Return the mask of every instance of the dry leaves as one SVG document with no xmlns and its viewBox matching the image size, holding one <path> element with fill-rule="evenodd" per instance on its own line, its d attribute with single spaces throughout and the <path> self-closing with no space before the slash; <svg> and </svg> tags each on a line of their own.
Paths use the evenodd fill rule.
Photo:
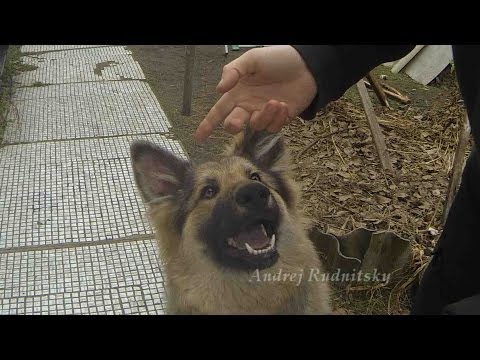
<svg viewBox="0 0 480 360">
<path fill-rule="evenodd" d="M 421 112 L 411 107 L 398 110 L 376 109 L 387 146 L 396 174 L 386 174 L 381 168 L 362 107 L 342 99 L 332 103 L 313 121 L 295 121 L 283 130 L 297 167 L 297 180 L 302 183 L 304 200 L 302 204 L 305 212 L 318 224 L 333 232 L 344 233 L 361 226 L 371 229 L 393 231 L 424 246 L 432 246 L 442 228 L 441 219 L 448 183 L 449 174 L 458 137 L 459 125 L 463 115 L 463 105 L 458 102 L 459 95 L 453 90 L 451 96 L 445 97 L 443 105 Z M 316 140 L 316 144 L 308 148 Z"/>
</svg>

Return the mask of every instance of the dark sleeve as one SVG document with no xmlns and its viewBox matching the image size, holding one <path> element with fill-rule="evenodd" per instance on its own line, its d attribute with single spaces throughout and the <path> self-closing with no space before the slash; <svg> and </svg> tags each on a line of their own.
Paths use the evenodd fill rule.
<svg viewBox="0 0 480 360">
<path fill-rule="evenodd" d="M 400 59 L 414 49 L 415 45 L 402 45 L 390 46 L 368 45 L 292 45 L 302 57 L 315 79 L 317 86 L 317 95 L 310 105 L 300 116 L 305 119 L 313 119 L 318 111 L 330 102 L 339 98 L 343 95 L 346 90 L 357 82 L 371 70 L 377 66 L 383 63 Z"/>
</svg>

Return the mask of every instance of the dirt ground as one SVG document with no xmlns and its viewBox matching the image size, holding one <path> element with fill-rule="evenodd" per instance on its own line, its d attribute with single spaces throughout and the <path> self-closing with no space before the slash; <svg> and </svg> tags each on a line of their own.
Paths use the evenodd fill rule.
<svg viewBox="0 0 480 360">
<path fill-rule="evenodd" d="M 185 65 L 185 47 L 172 45 L 146 45 L 144 46 L 128 46 L 133 52 L 134 58 L 140 63 L 148 82 L 173 126 L 173 131 L 182 144 L 192 160 L 196 162 L 202 162 L 213 158 L 221 151 L 229 136 L 220 130 L 215 132 L 206 144 L 196 144 L 193 140 L 193 134 L 199 123 L 220 96 L 214 91 L 221 76 L 223 66 L 241 53 L 239 52 L 231 52 L 226 59 L 224 55 L 224 46 L 196 46 L 196 52 L 193 85 L 192 112 L 190 117 L 181 116 L 183 94 L 183 88 Z"/>
<path fill-rule="evenodd" d="M 296 164 L 297 180 L 303 184 L 303 209 L 322 231 L 340 235 L 362 227 L 373 230 L 388 230 L 413 242 L 414 256 L 409 271 L 412 278 L 407 278 L 404 283 L 382 288 L 372 288 L 354 292 L 347 289 L 334 289 L 334 300 L 340 314 L 408 314 L 411 296 L 421 269 L 425 266 L 442 229 L 442 216 L 452 163 L 463 115 L 463 105 L 453 72 L 449 67 L 430 86 L 422 86 L 403 74 L 393 74 L 383 65 L 373 71 L 374 76 L 387 75 L 385 82 L 410 98 L 411 102 L 405 106 L 390 99 L 391 109 L 382 107 L 373 93 L 369 90 L 394 168 L 394 174 L 385 173 L 381 168 L 359 97 L 355 88 L 349 89 L 342 98 L 331 103 L 311 121 L 296 120 L 282 130 Z M 189 118 L 181 115 L 185 61 L 184 45 L 129 46 L 144 71 L 147 79 L 173 126 L 173 130 L 193 161 L 200 162 L 213 158 L 222 151 L 224 144 L 230 137 L 219 128 L 205 145 L 196 145 L 193 140 L 193 133 L 200 122 L 219 97 L 215 90 L 224 65 L 242 54 L 244 50 L 232 52 L 225 58 L 223 45 L 196 46 L 192 114 Z M 317 144 L 308 147 L 315 139 Z"/>
</svg>

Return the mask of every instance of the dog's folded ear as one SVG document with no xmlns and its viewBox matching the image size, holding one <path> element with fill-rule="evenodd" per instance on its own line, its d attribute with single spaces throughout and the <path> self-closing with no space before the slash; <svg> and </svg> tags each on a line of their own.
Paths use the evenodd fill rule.
<svg viewBox="0 0 480 360">
<path fill-rule="evenodd" d="M 167 196 L 175 196 L 182 188 L 191 169 L 190 163 L 180 158 L 174 154 L 152 143 L 145 141 L 134 141 L 130 147 L 130 151 L 134 175 L 137 186 L 146 202 Z"/>
<path fill-rule="evenodd" d="M 258 166 L 265 169 L 269 169 L 286 170 L 289 166 L 284 142 L 282 136 L 278 134 L 265 131 L 254 131 L 248 126 L 245 131 L 236 136 L 233 141 L 226 149 L 224 153 L 225 155 L 230 156 L 234 155 L 246 158 L 254 163 Z"/>
</svg>

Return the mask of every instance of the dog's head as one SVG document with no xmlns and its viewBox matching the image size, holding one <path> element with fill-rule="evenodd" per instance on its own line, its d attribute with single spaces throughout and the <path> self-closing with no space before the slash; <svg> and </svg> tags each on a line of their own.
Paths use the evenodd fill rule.
<svg viewBox="0 0 480 360">
<path fill-rule="evenodd" d="M 218 264 L 226 267 L 247 270 L 268 268 L 277 262 L 279 257 L 278 246 L 283 241 L 282 236 L 285 232 L 285 223 L 292 223 L 291 215 L 295 213 L 296 201 L 296 191 L 289 174 L 289 162 L 282 136 L 262 132 L 247 131 L 236 136 L 219 160 L 195 166 L 166 150 L 148 142 L 138 141 L 131 145 L 131 154 L 136 184 L 144 200 L 151 210 L 150 215 L 157 230 L 163 238 L 161 246 L 182 250 L 178 253 L 199 257 L 207 257 Z"/>
</svg>

